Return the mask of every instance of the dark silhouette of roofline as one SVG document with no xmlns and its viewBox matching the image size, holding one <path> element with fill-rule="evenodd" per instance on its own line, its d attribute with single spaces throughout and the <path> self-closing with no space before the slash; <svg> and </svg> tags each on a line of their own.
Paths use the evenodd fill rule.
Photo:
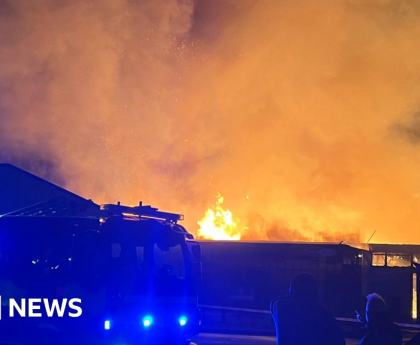
<svg viewBox="0 0 420 345">
<path fill-rule="evenodd" d="M 51 186 L 63 192 L 72 197 L 78 198 L 82 200 L 83 201 L 90 201 L 94 202 L 90 199 L 86 199 L 81 196 L 70 191 L 60 186 L 40 177 L 29 172 L 16 166 L 9 163 L 0 163 L 0 169 L 5 168 L 7 168 L 12 169 L 20 173 L 22 173 L 28 175 L 32 178 L 40 182 Z"/>
</svg>

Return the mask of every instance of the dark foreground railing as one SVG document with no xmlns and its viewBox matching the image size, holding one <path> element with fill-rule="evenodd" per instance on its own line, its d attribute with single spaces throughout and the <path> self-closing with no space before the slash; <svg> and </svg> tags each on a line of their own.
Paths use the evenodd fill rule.
<svg viewBox="0 0 420 345">
<path fill-rule="evenodd" d="M 275 335 L 275 330 L 274 323 L 269 310 L 261 310 L 242 308 L 205 305 L 199 305 L 202 315 L 202 323 L 201 328 L 202 332 L 220 332 L 251 335 Z M 363 326 L 357 319 L 347 318 L 338 318 L 337 319 L 340 323 L 342 330 L 346 336 L 357 337 L 362 337 L 364 332 Z M 403 330 L 410 333 L 414 333 L 420 331 L 420 325 L 416 324 L 401 323 L 397 323 Z"/>
</svg>

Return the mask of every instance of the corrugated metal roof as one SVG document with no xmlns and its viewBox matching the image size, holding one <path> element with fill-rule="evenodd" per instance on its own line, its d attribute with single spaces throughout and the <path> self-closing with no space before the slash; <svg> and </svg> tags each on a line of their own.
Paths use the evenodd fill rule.
<svg viewBox="0 0 420 345">
<path fill-rule="evenodd" d="M 370 251 L 374 252 L 378 252 L 399 254 L 420 254 L 420 245 L 410 244 L 409 245 L 405 244 L 369 244 Z"/>
<path fill-rule="evenodd" d="M 65 199 L 74 203 L 86 204 L 89 201 L 61 187 L 47 181 L 19 168 L 10 164 L 0 164 L 0 215 L 8 213 L 34 205 L 45 202 L 52 199 Z"/>
</svg>

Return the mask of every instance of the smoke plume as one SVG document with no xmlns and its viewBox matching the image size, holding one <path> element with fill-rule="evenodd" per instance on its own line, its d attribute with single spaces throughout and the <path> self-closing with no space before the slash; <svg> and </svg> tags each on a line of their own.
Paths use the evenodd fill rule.
<svg viewBox="0 0 420 345">
<path fill-rule="evenodd" d="M 189 230 L 196 234 L 198 222 L 219 191 L 225 198 L 225 204 L 239 219 L 244 239 L 354 241 L 366 241 L 376 229 L 372 242 L 420 243 L 420 127 L 419 123 L 420 55 L 420 3 L 408 0 L 318 0 L 314 1 L 234 0 L 93 0 L 89 1 L 21 0 L 0 0 L 0 156 L 3 161 L 18 162 L 45 176 L 52 174 L 70 190 L 99 202 L 117 202 L 136 204 L 140 200 L 166 210 L 185 213 Z"/>
</svg>

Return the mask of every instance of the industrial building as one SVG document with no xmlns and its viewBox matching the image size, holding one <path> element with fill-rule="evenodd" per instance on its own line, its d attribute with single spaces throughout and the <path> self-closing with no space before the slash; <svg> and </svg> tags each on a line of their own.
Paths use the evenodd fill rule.
<svg viewBox="0 0 420 345">
<path fill-rule="evenodd" d="M 217 306 L 267 310 L 272 299 L 287 295 L 289 283 L 294 276 L 302 272 L 310 273 L 316 278 L 319 286 L 321 301 L 337 316 L 354 318 L 355 309 L 364 311 L 365 295 L 376 291 L 387 300 L 394 319 L 400 322 L 417 322 L 418 298 L 418 265 L 420 257 L 420 245 L 353 244 L 337 243 L 307 243 L 245 242 L 201 241 L 202 253 L 202 280 L 199 298 L 200 304 Z M 99 211 L 99 205 L 25 171 L 9 164 L 0 164 L 0 215 L 76 215 L 81 216 L 92 215 Z"/>
</svg>

